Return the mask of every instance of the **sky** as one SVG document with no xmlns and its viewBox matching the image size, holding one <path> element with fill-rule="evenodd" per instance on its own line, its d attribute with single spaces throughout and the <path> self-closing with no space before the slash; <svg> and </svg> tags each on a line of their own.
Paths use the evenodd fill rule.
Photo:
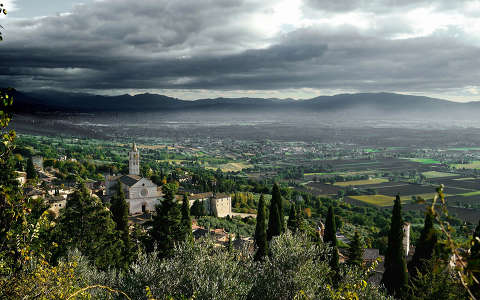
<svg viewBox="0 0 480 300">
<path fill-rule="evenodd" d="M 201 0 L 144 0 L 138 1 L 116 0 L 0 0 L 8 10 L 8 16 L 0 16 L 4 40 L 0 45 L 0 85 L 25 90 L 51 89 L 102 94 L 157 93 L 184 99 L 223 97 L 306 98 L 343 93 L 372 92 L 391 92 L 427 96 L 464 102 L 480 100 L 480 0 Z"/>
</svg>

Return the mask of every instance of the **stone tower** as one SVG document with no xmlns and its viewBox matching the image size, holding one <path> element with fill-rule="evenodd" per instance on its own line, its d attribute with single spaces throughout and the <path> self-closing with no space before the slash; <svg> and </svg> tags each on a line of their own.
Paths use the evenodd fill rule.
<svg viewBox="0 0 480 300">
<path fill-rule="evenodd" d="M 140 169 L 139 171 L 140 164 L 139 153 L 135 143 L 135 141 L 132 146 L 132 150 L 129 153 L 129 175 L 140 175 Z"/>
</svg>

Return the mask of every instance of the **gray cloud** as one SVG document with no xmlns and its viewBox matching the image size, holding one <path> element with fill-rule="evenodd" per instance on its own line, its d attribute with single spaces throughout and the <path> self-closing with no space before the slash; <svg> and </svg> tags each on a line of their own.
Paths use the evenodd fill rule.
<svg viewBox="0 0 480 300">
<path fill-rule="evenodd" d="M 337 13 L 344 12 L 359 11 L 379 13 L 390 13 L 394 11 L 417 8 L 420 7 L 431 7 L 438 10 L 455 10 L 463 7 L 464 4 L 477 1 L 478 0 L 454 0 L 456 1 L 448 0 L 305 0 L 304 2 L 306 11 L 313 9 L 328 12 L 332 12 Z"/>
<path fill-rule="evenodd" d="M 115 90 L 120 89 L 167 89 L 272 90 L 296 88 L 343 89 L 364 91 L 401 90 L 427 92 L 478 84 L 480 59 L 477 47 L 462 42 L 457 28 L 450 28 L 426 37 L 398 40 L 393 40 L 361 33 L 351 26 L 331 27 L 304 27 L 267 41 L 263 35 L 245 22 L 254 12 L 269 8 L 266 0 L 261 8 L 256 1 L 142 1 L 142 5 L 133 6 L 129 0 L 97 2 L 93 5 L 78 7 L 69 15 L 11 22 L 8 28 L 13 28 L 7 40 L 0 48 L 0 82 L 22 89 L 42 88 Z M 343 3 L 347 7 L 353 1 L 336 1 L 340 10 Z M 396 31 L 394 27 L 382 26 L 381 30 Z M 405 1 L 405 5 L 413 5 L 413 1 Z M 271 46 L 263 47 L 268 42 Z"/>
</svg>

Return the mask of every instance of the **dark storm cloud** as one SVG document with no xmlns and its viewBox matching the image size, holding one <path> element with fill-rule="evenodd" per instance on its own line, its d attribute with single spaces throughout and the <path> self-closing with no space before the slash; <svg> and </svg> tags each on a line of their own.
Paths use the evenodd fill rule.
<svg viewBox="0 0 480 300">
<path fill-rule="evenodd" d="M 305 27 L 267 41 L 249 22 L 253 12 L 267 10 L 268 2 L 261 2 L 265 7 L 259 6 L 258 1 L 142 1 L 142 5 L 134 6 L 130 0 L 96 2 L 93 6 L 79 6 L 72 14 L 10 23 L 11 33 L 0 49 L 0 83 L 24 89 L 47 87 L 65 89 L 180 89 L 257 90 L 300 88 L 353 89 L 363 91 L 386 90 L 430 91 L 476 85 L 480 74 L 476 67 L 480 62 L 478 48 L 461 42 L 456 36 L 459 32 L 452 28 L 427 37 L 395 40 L 361 34 L 354 27 Z"/>
</svg>

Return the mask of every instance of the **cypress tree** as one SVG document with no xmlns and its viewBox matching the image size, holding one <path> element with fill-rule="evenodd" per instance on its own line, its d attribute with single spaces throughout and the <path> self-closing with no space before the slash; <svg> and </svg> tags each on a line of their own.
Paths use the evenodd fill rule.
<svg viewBox="0 0 480 300">
<path fill-rule="evenodd" d="M 272 197 L 270 205 L 269 218 L 268 223 L 267 238 L 269 242 L 273 237 L 281 234 L 284 230 L 284 223 L 283 212 L 282 197 L 278 185 L 275 183 L 272 189 Z"/>
<path fill-rule="evenodd" d="M 350 246 L 348 253 L 348 264 L 358 266 L 362 266 L 363 261 L 363 257 L 362 259 L 364 249 L 358 231 L 355 231 L 355 233 L 352 241 L 349 246 Z"/>
<path fill-rule="evenodd" d="M 164 198 L 160 204 L 156 206 L 156 213 L 151 223 L 152 227 L 150 231 L 150 235 L 153 241 L 157 243 L 159 253 L 160 257 L 168 257 L 174 254 L 173 253 L 175 244 L 183 240 L 182 228 L 181 223 L 182 216 L 180 208 L 175 200 L 175 196 L 177 189 L 177 185 L 172 183 L 168 183 L 162 186 Z"/>
<path fill-rule="evenodd" d="M 284 212 L 283 203 L 283 199 L 279 188 L 277 184 L 275 184 L 274 187 L 274 191 L 273 191 L 276 195 L 277 202 L 279 214 L 280 225 L 281 233 L 285 232 L 286 228 Z"/>
<path fill-rule="evenodd" d="M 129 231 L 128 218 L 129 206 L 125 199 L 125 195 L 120 182 L 118 182 L 116 186 L 116 191 L 111 200 L 110 210 L 112 214 L 112 218 L 116 225 L 116 230 L 120 232 L 121 238 L 124 244 L 124 257 L 126 262 L 129 262 L 131 259 L 130 254 L 130 250 L 132 246 L 130 240 Z"/>
<path fill-rule="evenodd" d="M 403 240 L 404 236 L 403 227 L 404 223 L 402 218 L 400 196 L 397 194 L 394 204 L 392 213 L 390 230 L 388 238 L 388 245 L 385 257 L 385 271 L 383 275 L 382 282 L 385 286 L 388 292 L 392 295 L 399 298 L 403 297 L 407 289 L 407 282 L 408 278 L 405 259 L 405 251 L 403 247 Z"/>
<path fill-rule="evenodd" d="M 324 243 L 329 243 L 332 248 L 332 255 L 330 259 L 330 266 L 334 271 L 338 272 L 339 268 L 339 257 L 337 245 L 336 232 L 335 216 L 332 208 L 334 207 L 330 206 L 328 212 L 325 227 L 324 239 Z"/>
<path fill-rule="evenodd" d="M 111 212 L 102 204 L 100 200 L 91 196 L 85 186 L 83 185 L 67 199 L 66 207 L 58 219 L 54 235 L 57 239 L 57 244 L 60 245 L 54 257 L 58 257 L 65 254 L 68 249 L 76 248 L 89 258 L 94 265 L 103 270 L 113 267 L 125 267 L 125 262 L 123 258 L 122 251 L 124 246 L 121 238 L 119 232 L 115 230 L 116 225 L 112 218 Z"/>
<path fill-rule="evenodd" d="M 193 241 L 192 228 L 192 224 L 190 214 L 189 202 L 186 192 L 183 197 L 181 214 L 182 212 L 182 218 L 181 222 L 182 224 L 183 240 L 186 240 L 190 242 Z"/>
<path fill-rule="evenodd" d="M 334 211 L 332 206 L 330 206 L 328 210 L 327 216 L 325 224 L 325 228 L 323 240 L 326 243 L 332 243 L 333 246 L 336 246 L 336 227 Z"/>
<path fill-rule="evenodd" d="M 258 260 L 262 258 L 267 255 L 268 251 L 268 246 L 266 228 L 266 210 L 264 197 L 263 193 L 260 197 L 258 205 L 256 222 L 255 235 L 255 242 L 257 249 L 255 256 L 255 260 Z"/>
<path fill-rule="evenodd" d="M 331 269 L 335 272 L 334 277 L 335 284 L 337 281 L 339 279 L 339 275 L 338 273 L 340 269 L 339 264 L 339 255 L 338 248 L 335 244 L 335 246 L 332 246 L 332 255 L 330 258 L 329 264 Z"/>
<path fill-rule="evenodd" d="M 296 207 L 294 202 L 292 202 L 290 208 L 289 216 L 288 219 L 287 223 L 287 227 L 292 233 L 296 233 L 296 232 L 298 228 L 298 223 Z"/>
<path fill-rule="evenodd" d="M 424 228 L 422 230 L 419 238 L 416 244 L 415 252 L 412 259 L 408 265 L 408 270 L 411 277 L 417 277 L 419 271 L 423 275 L 427 270 L 428 265 L 426 261 L 432 258 L 437 241 L 437 236 L 436 232 L 434 228 L 434 217 L 431 211 L 429 209 L 426 213 L 424 224 Z"/>
<path fill-rule="evenodd" d="M 232 253 L 234 249 L 233 247 L 233 243 L 232 236 L 230 233 L 228 236 L 228 240 L 227 249 L 229 253 Z"/>
<path fill-rule="evenodd" d="M 37 178 L 37 173 L 33 163 L 33 161 L 31 157 L 27 160 L 26 174 L 27 172 L 27 179 L 33 179 Z"/>
<path fill-rule="evenodd" d="M 198 200 L 195 200 L 191 208 L 190 209 L 191 214 L 198 218 L 202 216 L 208 215 L 207 214 L 204 204 Z"/>
<path fill-rule="evenodd" d="M 296 214 L 297 230 L 300 231 L 304 231 L 305 227 L 304 226 L 304 212 L 301 205 L 299 205 Z"/>
</svg>

